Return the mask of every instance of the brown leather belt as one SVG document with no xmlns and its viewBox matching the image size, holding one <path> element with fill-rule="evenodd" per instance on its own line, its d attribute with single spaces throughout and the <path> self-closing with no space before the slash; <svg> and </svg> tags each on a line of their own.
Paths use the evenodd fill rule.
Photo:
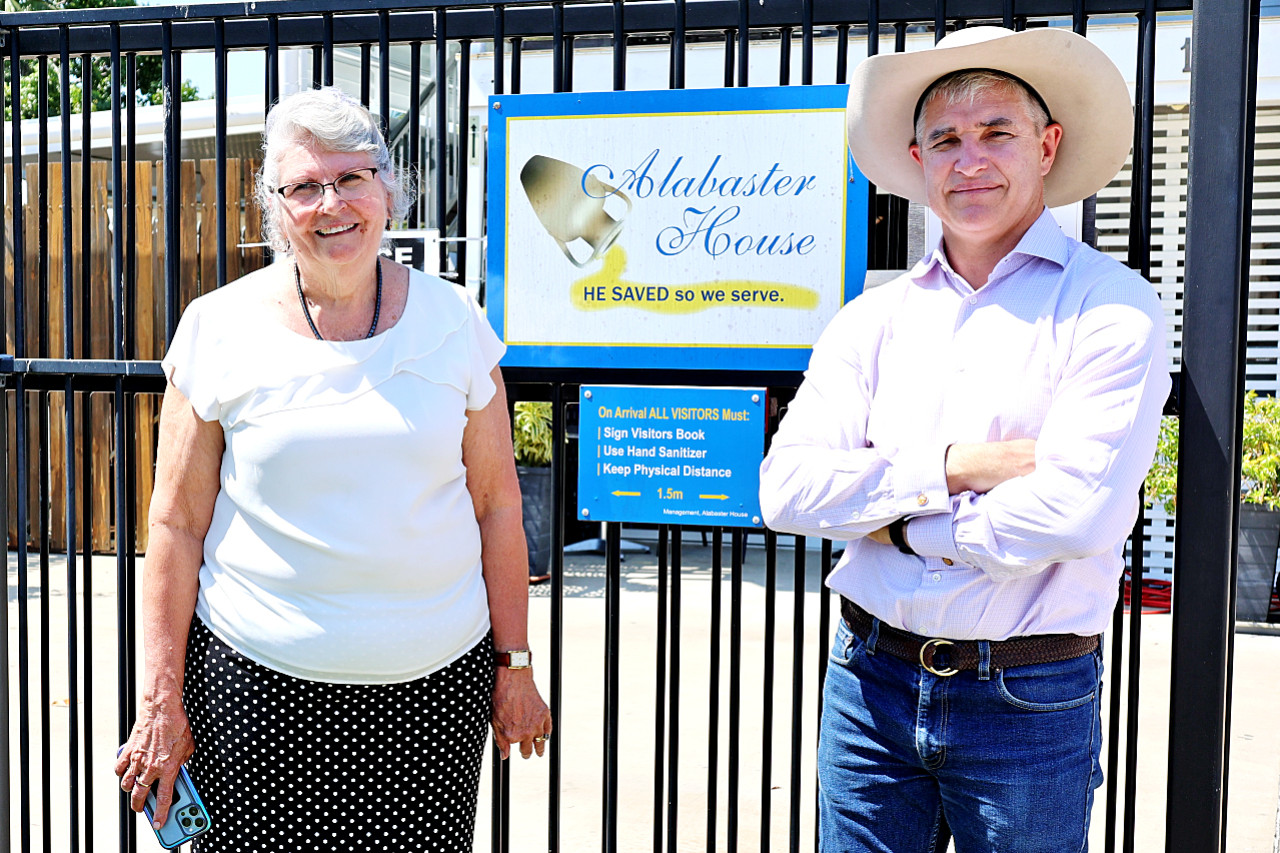
<svg viewBox="0 0 1280 853">
<path fill-rule="evenodd" d="M 950 676 L 962 671 L 979 669 L 979 641 L 956 641 L 928 638 L 890 627 L 882 622 L 879 628 L 875 648 L 908 662 L 920 665 L 935 675 Z M 1083 636 L 1068 634 L 1044 634 L 990 642 L 990 665 L 993 670 L 1067 660 L 1091 653 L 1100 646 L 1099 635 Z M 841 597 L 841 614 L 854 633 L 865 642 L 871 633 L 874 617 L 847 598 Z"/>
</svg>

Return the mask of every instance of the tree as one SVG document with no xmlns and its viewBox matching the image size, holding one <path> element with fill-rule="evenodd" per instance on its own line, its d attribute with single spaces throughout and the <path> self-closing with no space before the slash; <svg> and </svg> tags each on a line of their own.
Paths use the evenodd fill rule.
<svg viewBox="0 0 1280 853">
<path fill-rule="evenodd" d="M 161 59 L 156 56 L 138 56 L 136 62 L 136 90 L 131 94 L 138 105 L 159 104 L 163 102 Z M 136 6 L 136 0 L 4 0 L 4 11 L 10 12 Z M 111 109 L 111 74 L 108 58 L 98 57 L 90 61 L 90 111 Z M 39 116 L 39 77 L 37 60 L 21 60 L 20 99 L 22 118 L 34 118 Z M 47 63 L 47 116 L 61 115 L 61 76 L 63 70 L 57 57 L 51 57 Z M 69 63 L 71 113 L 82 113 L 84 96 L 82 58 L 73 55 Z M 10 66 L 6 63 L 3 71 L 4 119 L 11 119 L 12 106 Z M 200 96 L 197 89 L 188 79 L 181 85 L 181 101 L 199 100 Z M 123 67 L 120 72 L 121 96 L 125 98 L 125 73 Z"/>
</svg>

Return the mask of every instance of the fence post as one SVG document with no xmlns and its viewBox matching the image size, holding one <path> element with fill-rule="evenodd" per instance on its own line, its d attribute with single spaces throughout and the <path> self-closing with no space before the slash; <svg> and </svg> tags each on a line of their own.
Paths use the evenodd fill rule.
<svg viewBox="0 0 1280 853">
<path fill-rule="evenodd" d="M 1187 232 L 1185 278 L 1178 519 L 1175 540 L 1173 632 L 1166 850 L 1215 853 L 1224 849 L 1232 646 L 1234 635 L 1234 587 L 1242 422 L 1241 407 L 1252 193 L 1252 161 L 1259 3 L 1196 4 L 1193 17 Z"/>
<path fill-rule="evenodd" d="M 0 680 L 0 765 L 7 769 L 0 776 L 0 843 L 7 847 L 11 842 L 10 829 L 10 749 L 9 680 L 7 675 Z M 8 377 L 0 374 L 0 483 L 5 484 L 0 490 L 0 538 L 6 539 L 6 573 L 7 577 L 8 489 L 9 478 L 8 467 Z M 9 648 L 8 644 L 9 626 L 7 595 L 6 602 L 0 610 L 0 660 L 9 661 Z M 0 340 L 3 336 L 4 310 L 0 306 Z"/>
</svg>

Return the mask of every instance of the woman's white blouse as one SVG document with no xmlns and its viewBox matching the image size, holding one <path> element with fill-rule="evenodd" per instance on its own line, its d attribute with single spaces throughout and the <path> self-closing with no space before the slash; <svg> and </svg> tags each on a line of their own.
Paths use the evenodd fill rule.
<svg viewBox="0 0 1280 853">
<path fill-rule="evenodd" d="M 394 327 L 370 339 L 334 343 L 298 335 L 266 317 L 252 291 L 261 280 L 251 275 L 190 303 L 162 364 L 168 377 L 205 421 L 217 420 L 226 432 L 219 491 L 204 548 L 196 612 L 215 634 L 253 660 L 298 678 L 348 683 L 388 683 L 419 678 L 458 659 L 486 634 L 489 624 L 479 533 L 460 451 L 468 410 L 484 409 L 497 391 L 489 375 L 505 350 L 466 291 L 433 277 L 412 271 L 405 312 Z"/>
</svg>

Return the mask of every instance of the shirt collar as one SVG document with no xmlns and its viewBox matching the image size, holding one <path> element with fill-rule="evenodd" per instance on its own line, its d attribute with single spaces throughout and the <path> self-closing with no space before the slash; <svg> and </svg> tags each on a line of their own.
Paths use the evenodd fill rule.
<svg viewBox="0 0 1280 853">
<path fill-rule="evenodd" d="M 1023 235 L 1016 246 L 1002 262 L 1013 256 L 1020 255 L 1045 259 L 1065 269 L 1070 253 L 1070 242 L 1047 207 L 1046 207 Z M 914 279 L 921 278 L 939 266 L 948 271 L 952 271 L 942 246 L 941 236 L 930 253 L 909 274 Z"/>
</svg>

